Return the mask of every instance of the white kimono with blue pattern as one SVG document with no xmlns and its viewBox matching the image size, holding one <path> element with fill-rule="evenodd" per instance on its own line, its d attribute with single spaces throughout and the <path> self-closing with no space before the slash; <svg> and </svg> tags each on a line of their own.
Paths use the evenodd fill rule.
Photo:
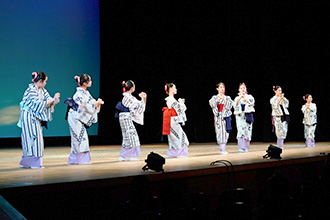
<svg viewBox="0 0 330 220">
<path fill-rule="evenodd" d="M 184 125 L 187 120 L 186 113 L 184 112 L 188 109 L 187 108 L 185 104 L 176 100 L 173 96 L 169 96 L 165 98 L 167 107 L 170 109 L 172 108 L 176 110 L 177 116 L 172 116 L 171 118 L 171 122 L 170 133 L 168 136 L 169 149 L 173 149 L 178 150 L 189 146 L 189 142 L 187 136 L 183 130 L 180 124 Z"/>
<path fill-rule="evenodd" d="M 97 115 L 100 109 L 95 106 L 94 104 L 96 101 L 91 95 L 88 90 L 84 90 L 82 87 L 77 87 L 77 90 L 73 97 L 74 102 L 78 105 L 78 109 L 79 110 L 75 111 L 71 108 L 68 113 L 68 121 L 71 137 L 71 153 L 81 153 L 89 151 L 89 143 L 88 136 L 85 125 L 89 127 L 90 126 L 98 121 Z"/>
<path fill-rule="evenodd" d="M 233 102 L 230 96 L 224 96 L 226 101 L 225 103 L 222 99 L 218 102 L 217 103 L 217 99 L 221 96 L 218 93 L 218 95 L 214 95 L 209 101 L 209 103 L 212 109 L 214 116 L 214 123 L 216 135 L 217 143 L 220 144 L 225 144 L 228 142 L 229 134 L 226 130 L 226 117 L 228 117 L 232 115 L 231 109 L 233 104 Z M 219 104 L 224 104 L 224 106 L 222 112 L 219 112 L 217 105 Z"/>
<path fill-rule="evenodd" d="M 243 98 L 241 98 L 238 102 L 239 96 L 236 97 L 233 104 L 235 117 L 236 118 L 237 134 L 237 139 L 241 137 L 251 141 L 252 137 L 252 129 L 253 123 L 250 123 L 246 122 L 246 118 L 245 113 L 251 113 L 255 112 L 254 105 L 255 105 L 255 101 L 253 96 L 249 94 L 245 94 L 246 98 L 248 99 L 249 103 Z M 242 108 L 242 107 L 242 103 L 245 107 L 244 112 Z"/>
<path fill-rule="evenodd" d="M 289 100 L 288 100 L 285 98 L 284 97 L 285 103 L 282 99 L 277 105 L 277 103 L 280 98 L 275 96 L 269 100 L 272 108 L 273 124 L 274 122 L 276 137 L 279 139 L 285 139 L 287 135 L 288 129 L 288 125 L 287 121 L 282 121 L 280 116 L 289 115 L 288 106 L 289 108 Z M 284 109 L 284 113 L 283 111 Z"/>
<path fill-rule="evenodd" d="M 306 140 L 309 139 L 315 140 L 315 132 L 317 124 L 317 107 L 315 103 L 310 103 L 310 106 L 307 110 L 306 105 L 306 104 L 302 106 L 302 109 L 301 109 L 304 115 L 303 123 L 304 125 L 304 135 Z"/>
<path fill-rule="evenodd" d="M 143 125 L 144 123 L 144 114 L 146 106 L 146 105 L 143 100 L 139 100 L 135 98 L 132 94 L 128 92 L 124 92 L 123 94 L 122 105 L 129 109 L 129 112 L 123 112 L 119 113 L 119 121 L 122 132 L 123 141 L 122 142 L 122 147 L 125 148 L 131 148 L 140 146 L 140 143 L 138 134 L 133 122 Z"/>
<path fill-rule="evenodd" d="M 52 113 L 54 110 L 54 105 L 48 106 L 47 105 L 48 100 L 52 99 L 46 89 L 38 89 L 32 82 L 25 92 L 22 100 L 20 104 L 21 110 L 21 114 L 18 126 L 22 128 L 21 137 L 23 153 L 23 156 L 29 156 L 42 157 L 44 154 L 44 144 L 42 131 L 41 120 L 46 122 L 52 120 Z"/>
</svg>

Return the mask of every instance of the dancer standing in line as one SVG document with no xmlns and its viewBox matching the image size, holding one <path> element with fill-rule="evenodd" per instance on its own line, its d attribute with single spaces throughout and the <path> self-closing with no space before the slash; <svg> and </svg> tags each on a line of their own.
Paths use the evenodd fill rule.
<svg viewBox="0 0 330 220">
<path fill-rule="evenodd" d="M 39 169 L 43 168 L 44 145 L 42 129 L 42 126 L 45 126 L 47 130 L 47 122 L 52 120 L 52 114 L 54 111 L 54 106 L 59 103 L 60 93 L 56 93 L 53 98 L 49 95 L 48 91 L 44 88 L 47 83 L 48 77 L 44 72 L 32 72 L 32 82 L 28 87 L 24 94 L 22 101 L 20 103 L 21 112 L 20 119 L 18 125 L 22 130 L 21 135 L 23 155 L 20 162 L 19 166 L 23 168 L 35 169 Z"/>
<path fill-rule="evenodd" d="M 188 157 L 188 150 L 189 142 L 187 137 L 180 124 L 184 125 L 187 120 L 185 112 L 186 110 L 185 99 L 179 98 L 177 101 L 173 96 L 177 94 L 177 89 L 174 83 L 169 83 L 165 85 L 165 92 L 169 96 L 165 98 L 167 107 L 163 107 L 163 132 L 162 130 L 163 135 L 168 135 L 169 148 L 166 154 L 166 157 Z"/>
<path fill-rule="evenodd" d="M 228 154 L 228 152 L 226 152 L 226 145 L 228 141 L 229 135 L 230 130 L 232 129 L 231 126 L 231 117 L 232 113 L 231 110 L 233 103 L 232 99 L 228 96 L 225 95 L 225 84 L 221 82 L 216 85 L 216 88 L 218 92 L 218 94 L 213 96 L 209 101 L 209 103 L 212 109 L 214 116 L 214 123 L 217 142 L 219 145 L 221 155 L 222 154 Z"/>
<path fill-rule="evenodd" d="M 252 127 L 254 120 L 253 113 L 251 112 L 255 112 L 254 105 L 255 105 L 255 101 L 253 96 L 249 94 L 247 94 L 247 89 L 245 84 L 241 83 L 239 86 L 239 92 L 237 97 L 235 98 L 234 103 L 234 113 L 236 117 L 237 134 L 238 146 L 238 151 L 241 152 L 248 152 L 252 135 Z"/>
<path fill-rule="evenodd" d="M 275 93 L 274 97 L 270 98 L 270 102 L 272 109 L 272 122 L 275 128 L 275 131 L 277 139 L 277 146 L 282 149 L 283 149 L 284 139 L 286 138 L 288 129 L 288 125 L 290 121 L 288 108 L 289 106 L 289 100 L 284 97 L 284 93 L 282 93 L 282 88 L 279 86 L 275 86 L 274 85 L 273 90 Z"/>
<path fill-rule="evenodd" d="M 91 160 L 90 154 L 88 134 L 86 129 L 90 127 L 93 123 L 97 123 L 97 114 L 99 113 L 101 105 L 104 104 L 103 100 L 99 98 L 97 101 L 93 98 L 87 89 L 92 86 L 92 81 L 91 77 L 87 74 L 82 74 L 82 75 L 74 77 L 78 83 L 79 87 L 76 88 L 76 93 L 74 94 L 72 99 L 68 99 L 64 102 L 71 107 L 68 112 L 67 118 L 69 126 L 71 137 L 71 151 L 70 155 L 68 159 L 68 164 L 91 164 L 90 160 Z M 70 104 L 66 101 L 71 100 Z"/>
<path fill-rule="evenodd" d="M 312 99 L 312 95 L 308 94 L 307 94 L 303 97 L 306 102 L 307 103 L 303 105 L 301 110 L 304 115 L 303 121 L 304 127 L 304 134 L 306 141 L 306 147 L 314 147 L 315 145 L 315 132 L 317 124 L 317 107 L 315 103 L 312 103 L 313 97 Z"/>
<path fill-rule="evenodd" d="M 129 161 L 127 160 L 133 161 L 140 160 L 135 156 L 141 156 L 140 147 L 140 142 L 139 137 L 137 131 L 133 122 L 142 125 L 144 124 L 144 114 L 146 106 L 147 94 L 143 92 L 140 93 L 139 96 L 141 100 L 136 99 L 132 94 L 135 90 L 135 84 L 132 80 L 122 81 L 123 93 L 123 97 L 122 102 L 117 104 L 116 108 L 120 110 L 119 117 L 119 121 L 122 132 L 122 136 L 123 138 L 121 151 L 119 157 L 118 161 Z M 119 104 L 122 108 L 117 108 Z"/>
</svg>

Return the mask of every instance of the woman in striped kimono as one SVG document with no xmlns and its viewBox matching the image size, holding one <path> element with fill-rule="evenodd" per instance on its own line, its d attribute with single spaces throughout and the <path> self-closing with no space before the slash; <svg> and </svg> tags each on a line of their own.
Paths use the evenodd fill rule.
<svg viewBox="0 0 330 220">
<path fill-rule="evenodd" d="M 71 107 L 68 113 L 68 117 L 67 118 L 69 126 L 71 137 L 71 152 L 68 159 L 68 164 L 91 164 L 90 159 L 91 161 L 89 146 L 89 141 L 87 131 L 86 129 L 90 127 L 93 123 L 97 123 L 98 119 L 97 115 L 99 114 L 100 108 L 104 103 L 102 99 L 95 100 L 91 95 L 87 89 L 92 86 L 92 81 L 91 77 L 87 74 L 82 74 L 82 75 L 74 77 L 78 83 L 79 87 L 76 88 L 76 92 L 73 96 L 72 101 L 76 107 Z"/>
<path fill-rule="evenodd" d="M 219 145 L 221 155 L 222 154 L 228 154 L 228 152 L 226 152 L 226 145 L 228 141 L 229 136 L 229 132 L 232 128 L 231 127 L 231 117 L 232 113 L 231 110 L 233 103 L 232 99 L 228 96 L 225 95 L 225 84 L 221 82 L 216 85 L 217 87 L 218 94 L 213 96 L 209 101 L 209 103 L 212 109 L 214 116 L 214 123 L 217 141 Z"/>
<path fill-rule="evenodd" d="M 165 91 L 168 96 L 169 97 L 165 98 L 167 107 L 162 108 L 164 112 L 163 115 L 163 135 L 168 135 L 169 148 L 165 156 L 166 157 L 188 157 L 188 150 L 189 142 L 186 135 L 181 126 L 181 124 L 184 125 L 186 120 L 187 120 L 185 112 L 186 110 L 185 99 L 179 98 L 177 101 L 174 97 L 175 94 L 177 94 L 177 89 L 174 83 L 170 83 L 165 85 Z"/>
<path fill-rule="evenodd" d="M 119 113 L 119 121 L 122 132 L 122 136 L 123 138 L 121 151 L 119 157 L 118 161 L 133 161 L 140 160 L 136 157 L 141 155 L 140 150 L 140 144 L 139 137 L 134 123 L 132 122 L 142 125 L 144 124 L 144 115 L 146 104 L 147 94 L 143 92 L 140 93 L 139 96 L 141 100 L 136 99 L 132 94 L 135 90 L 135 85 L 132 80 L 122 81 L 123 93 L 123 98 L 121 104 L 124 110 Z"/>
<path fill-rule="evenodd" d="M 272 109 L 272 122 L 275 128 L 275 131 L 277 139 L 277 146 L 282 149 L 283 149 L 284 139 L 286 138 L 288 129 L 288 124 L 290 121 L 288 108 L 289 106 L 289 100 L 284 97 L 284 93 L 282 93 L 282 88 L 279 86 L 275 86 L 274 85 L 273 90 L 275 93 L 274 97 L 270 98 L 270 102 Z"/>
<path fill-rule="evenodd" d="M 307 94 L 303 97 L 306 102 L 307 103 L 303 105 L 301 110 L 304 115 L 303 121 L 304 127 L 304 134 L 306 141 L 306 147 L 314 147 L 315 145 L 315 132 L 317 124 L 317 107 L 315 103 L 312 103 L 313 97 L 312 99 L 312 95 L 308 94 Z"/>
<path fill-rule="evenodd" d="M 54 98 L 51 97 L 46 89 L 44 88 L 47 82 L 48 78 L 46 74 L 42 72 L 32 72 L 32 82 L 28 87 L 23 96 L 23 98 L 20 104 L 21 112 L 20 119 L 17 125 L 22 128 L 21 136 L 23 155 L 20 162 L 19 166 L 23 168 L 38 169 L 43 168 L 44 144 L 42 130 L 42 126 L 45 126 L 47 129 L 47 122 L 52 120 L 52 114 L 54 111 L 54 107 L 59 101 L 60 93 L 55 94 Z"/>
<path fill-rule="evenodd" d="M 240 152 L 248 152 L 252 135 L 252 125 L 254 121 L 253 114 L 255 111 L 254 107 L 255 101 L 253 96 L 247 93 L 246 85 L 242 82 L 239 86 L 239 93 L 237 97 L 235 99 L 233 104 L 235 117 L 236 119 L 237 132 L 238 150 Z"/>
</svg>

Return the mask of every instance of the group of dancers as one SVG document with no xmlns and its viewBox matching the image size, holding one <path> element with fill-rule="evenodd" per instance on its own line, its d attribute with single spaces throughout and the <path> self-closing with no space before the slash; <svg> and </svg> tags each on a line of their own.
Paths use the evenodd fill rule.
<svg viewBox="0 0 330 220">
<path fill-rule="evenodd" d="M 24 94 L 20 105 L 21 113 L 18 126 L 22 128 L 21 137 L 23 154 L 19 166 L 23 168 L 36 169 L 44 168 L 43 164 L 44 146 L 42 130 L 42 126 L 47 127 L 47 122 L 52 120 L 52 115 L 55 105 L 60 102 L 60 93 L 56 93 L 52 98 L 45 88 L 48 78 L 44 72 L 32 72 L 32 80 Z M 217 142 L 219 146 L 221 154 L 228 154 L 226 146 L 231 128 L 232 107 L 236 119 L 238 151 L 243 153 L 249 151 L 250 142 L 252 137 L 253 117 L 255 101 L 253 96 L 247 93 L 247 86 L 243 83 L 239 84 L 238 95 L 234 100 L 225 94 L 225 84 L 221 82 L 216 85 L 217 95 L 212 96 L 209 103 L 214 115 L 214 123 Z M 78 84 L 77 90 L 73 97 L 66 99 L 64 103 L 68 105 L 67 117 L 71 138 L 71 152 L 68 159 L 68 164 L 90 164 L 91 159 L 90 155 L 88 135 L 86 129 L 98 120 L 97 116 L 104 101 L 99 98 L 95 100 L 87 89 L 92 86 L 92 79 L 87 73 L 74 77 Z M 131 94 L 135 92 L 135 84 L 132 80 L 122 81 L 123 93 L 123 98 L 116 106 L 116 112 L 122 132 L 122 145 L 118 161 L 132 161 L 139 160 L 136 156 L 140 156 L 140 141 L 136 128 L 136 124 L 143 125 L 147 99 L 147 94 L 143 92 L 139 93 L 140 101 Z M 176 85 L 172 83 L 166 83 L 165 92 L 169 96 L 165 98 L 166 105 L 163 109 L 163 123 L 162 134 L 168 136 L 169 149 L 164 157 L 187 157 L 189 141 L 182 127 L 187 120 L 185 112 L 187 109 L 184 98 L 175 99 L 174 97 L 177 93 Z M 280 86 L 273 87 L 275 95 L 270 100 L 272 111 L 272 120 L 276 135 L 278 147 L 283 148 L 283 144 L 286 137 L 290 120 L 288 111 L 289 101 L 284 95 Z M 306 102 L 301 109 L 304 115 L 303 122 L 305 131 L 306 147 L 315 147 L 315 131 L 317 123 L 317 109 L 311 95 L 307 93 L 304 97 Z"/>
</svg>

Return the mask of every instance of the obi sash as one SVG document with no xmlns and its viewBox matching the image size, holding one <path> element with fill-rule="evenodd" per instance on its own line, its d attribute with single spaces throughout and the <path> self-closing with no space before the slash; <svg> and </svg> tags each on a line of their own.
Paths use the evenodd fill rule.
<svg viewBox="0 0 330 220">
<path fill-rule="evenodd" d="M 78 104 L 74 102 L 76 101 L 73 100 L 73 98 L 68 98 L 64 101 L 65 102 L 63 103 L 68 105 L 65 117 L 65 120 L 67 120 L 69 109 L 70 111 L 70 108 L 74 110 L 75 111 L 79 110 L 78 109 Z"/>
<path fill-rule="evenodd" d="M 250 124 L 254 122 L 254 118 L 252 113 L 245 113 L 246 121 L 249 125 Z"/>
<path fill-rule="evenodd" d="M 217 104 L 218 111 L 221 112 L 223 111 L 224 104 Z"/>
<path fill-rule="evenodd" d="M 231 116 L 225 118 L 226 124 L 226 130 L 229 134 L 230 130 L 232 130 L 231 123 Z"/>
<path fill-rule="evenodd" d="M 163 123 L 162 134 L 165 135 L 169 135 L 170 133 L 171 121 L 171 117 L 173 116 L 177 116 L 177 114 L 174 108 L 169 109 L 168 107 L 163 107 L 162 112 L 163 110 Z"/>
<path fill-rule="evenodd" d="M 124 112 L 129 112 L 129 109 L 124 106 L 121 101 L 119 102 L 118 102 L 115 108 L 116 108 L 116 111 L 114 116 L 115 118 L 119 118 L 119 113 Z"/>
<path fill-rule="evenodd" d="M 281 120 L 282 122 L 286 121 L 288 125 L 290 121 L 290 119 L 289 115 L 286 115 L 284 109 L 282 105 L 280 105 L 281 111 L 282 109 L 283 115 L 281 116 Z"/>
<path fill-rule="evenodd" d="M 245 111 L 245 104 L 241 104 L 242 113 L 243 112 Z"/>
</svg>

